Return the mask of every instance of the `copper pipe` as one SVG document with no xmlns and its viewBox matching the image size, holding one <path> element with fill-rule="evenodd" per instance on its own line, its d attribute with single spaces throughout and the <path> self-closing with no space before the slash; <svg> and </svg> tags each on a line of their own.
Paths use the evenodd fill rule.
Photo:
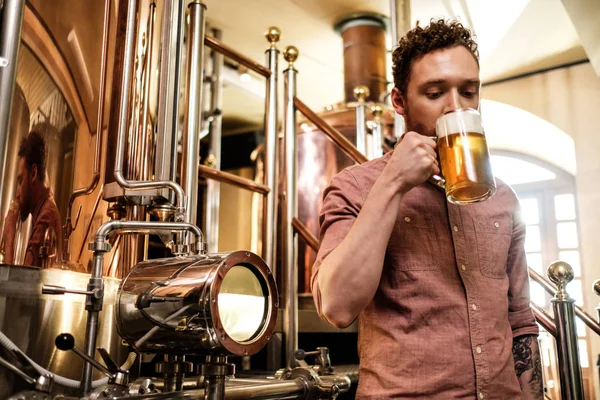
<svg viewBox="0 0 600 400">
<path fill-rule="evenodd" d="M 556 326 L 554 320 L 547 312 L 537 305 L 531 302 L 531 307 L 534 315 L 536 319 L 544 329 L 554 337 L 556 338 Z"/>
<path fill-rule="evenodd" d="M 230 184 L 234 186 L 265 195 L 269 193 L 270 189 L 265 185 L 260 184 L 252 180 L 240 177 L 236 175 L 222 171 L 217 170 L 203 165 L 198 165 L 198 172 L 199 176 L 221 182 Z"/>
<path fill-rule="evenodd" d="M 296 232 L 301 236 L 308 246 L 317 251 L 319 250 L 320 242 L 298 218 L 292 218 L 292 225 Z"/>
<path fill-rule="evenodd" d="M 204 44 L 210 48 L 222 54 L 226 57 L 235 61 L 236 61 L 252 70 L 265 77 L 265 78 L 269 78 L 271 74 L 271 70 L 267 68 L 255 61 L 240 53 L 228 46 L 211 36 L 206 35 L 204 39 Z"/>
<path fill-rule="evenodd" d="M 92 211 L 89 222 L 85 231 L 85 234 L 80 248 L 76 262 L 78 263 L 86 246 L 86 242 L 93 223 L 94 217 L 96 213 L 101 199 L 103 194 L 103 189 L 104 185 L 102 185 L 99 191 Z"/>
<path fill-rule="evenodd" d="M 575 314 L 593 331 L 600 336 L 600 324 L 590 315 L 580 307 L 574 304 L 575 308 Z M 541 275 L 531 268 L 528 268 L 529 272 L 529 276 L 535 281 L 541 285 L 550 295 L 554 296 L 557 292 L 557 288 L 555 284 L 547 280 Z"/>
<path fill-rule="evenodd" d="M 360 164 L 368 161 L 367 157 L 358 151 L 352 143 L 337 130 L 329 125 L 315 113 L 304 103 L 296 97 L 294 99 L 294 104 L 297 110 L 301 112 L 309 120 L 313 123 L 323 132 L 345 153 L 354 161 Z"/>
</svg>

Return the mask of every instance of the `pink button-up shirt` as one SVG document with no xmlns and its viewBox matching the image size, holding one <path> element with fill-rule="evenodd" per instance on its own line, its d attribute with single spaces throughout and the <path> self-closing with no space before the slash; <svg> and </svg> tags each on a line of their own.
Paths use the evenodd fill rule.
<svg viewBox="0 0 600 400">
<path fill-rule="evenodd" d="M 514 367 L 512 351 L 513 337 L 538 333 L 538 327 L 530 307 L 527 266 L 524 248 L 525 226 L 519 215 L 518 201 L 513 191 L 499 179 L 497 193 L 485 202 L 459 206 L 447 203 L 443 192 L 428 183 L 415 188 L 404 196 L 387 249 L 380 283 L 374 298 L 359 316 L 359 344 L 360 369 L 358 399 L 406 398 L 415 399 L 520 399 L 521 391 Z M 321 246 L 313 269 L 312 288 L 317 310 L 322 311 L 317 277 L 323 259 L 344 239 L 353 224 L 370 190 L 389 159 L 390 154 L 362 165 L 347 168 L 335 177 L 325 192 L 321 216 Z"/>
</svg>

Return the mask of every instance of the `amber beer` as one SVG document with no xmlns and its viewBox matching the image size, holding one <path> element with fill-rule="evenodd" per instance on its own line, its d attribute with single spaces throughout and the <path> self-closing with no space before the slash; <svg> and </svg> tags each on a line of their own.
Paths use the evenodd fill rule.
<svg viewBox="0 0 600 400">
<path fill-rule="evenodd" d="M 487 143 L 481 123 L 480 114 L 475 110 L 467 109 L 465 110 L 458 110 L 445 114 L 438 119 L 436 129 L 438 140 L 437 144 L 442 174 L 445 179 L 446 195 L 449 202 L 456 204 L 468 204 L 485 200 L 492 196 L 496 191 L 495 179 L 491 169 L 489 153 Z"/>
</svg>

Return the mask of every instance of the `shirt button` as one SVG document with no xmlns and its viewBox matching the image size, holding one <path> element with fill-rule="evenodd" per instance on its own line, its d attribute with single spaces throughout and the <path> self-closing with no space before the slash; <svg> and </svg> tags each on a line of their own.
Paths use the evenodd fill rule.
<svg viewBox="0 0 600 400">
<path fill-rule="evenodd" d="M 479 354 L 481 354 L 482 350 L 481 347 L 478 346 L 476 349 L 476 352 Z"/>
<path fill-rule="evenodd" d="M 463 264 L 461 264 L 461 269 L 464 271 L 466 271 L 466 266 Z"/>
<path fill-rule="evenodd" d="M 483 393 L 481 392 L 479 392 L 479 399 L 483 399 L 484 397 Z"/>
<path fill-rule="evenodd" d="M 499 228 L 500 224 L 498 222 L 494 222 L 494 224 L 495 228 Z"/>
<path fill-rule="evenodd" d="M 405 217 L 404 220 L 405 222 L 409 223 L 411 221 L 410 217 Z"/>
<path fill-rule="evenodd" d="M 472 304 L 472 309 L 476 311 L 477 310 L 477 306 L 474 304 Z"/>
<path fill-rule="evenodd" d="M 458 232 L 458 227 L 455 225 L 454 224 L 453 229 L 455 232 Z"/>
</svg>

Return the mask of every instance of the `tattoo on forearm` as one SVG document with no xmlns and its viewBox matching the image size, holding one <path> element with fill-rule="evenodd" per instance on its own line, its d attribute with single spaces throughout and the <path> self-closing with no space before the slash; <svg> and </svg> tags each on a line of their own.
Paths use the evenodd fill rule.
<svg viewBox="0 0 600 400">
<path fill-rule="evenodd" d="M 532 393 L 543 393 L 543 384 L 541 363 L 538 346 L 537 345 L 537 339 L 533 336 L 521 336 L 513 339 L 513 357 L 517 376 L 522 385 L 525 384 L 529 387 Z M 526 382 L 522 382 L 521 378 L 524 374 L 529 377 Z"/>
</svg>

